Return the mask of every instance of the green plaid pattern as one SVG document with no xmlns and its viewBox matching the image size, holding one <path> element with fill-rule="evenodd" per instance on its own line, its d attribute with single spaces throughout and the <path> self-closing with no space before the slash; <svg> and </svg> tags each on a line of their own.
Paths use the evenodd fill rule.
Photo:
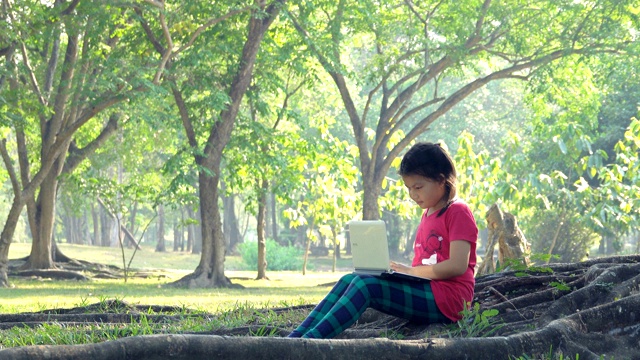
<svg viewBox="0 0 640 360">
<path fill-rule="evenodd" d="M 299 327 L 292 332 L 288 337 L 321 338 L 333 338 L 355 323 L 365 310 L 370 307 L 387 314 L 403 318 L 413 322 L 426 324 L 435 323 L 452 323 L 438 309 L 433 296 L 430 283 L 383 279 L 374 276 L 351 274 L 347 274 L 341 278 L 327 295 L 308 316 Z"/>
</svg>

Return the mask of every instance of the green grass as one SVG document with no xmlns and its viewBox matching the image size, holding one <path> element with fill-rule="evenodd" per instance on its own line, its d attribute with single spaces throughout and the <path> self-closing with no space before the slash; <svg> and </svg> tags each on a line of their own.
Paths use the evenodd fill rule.
<svg viewBox="0 0 640 360">
<path fill-rule="evenodd" d="M 7 330 L 0 330 L 0 349 L 19 346 L 96 343 L 131 336 L 163 333 L 208 332 L 236 328 L 248 328 L 248 333 L 255 336 L 273 336 L 278 331 L 289 331 L 304 319 L 308 311 L 294 310 L 283 312 L 275 312 L 268 309 L 317 303 L 329 290 L 332 284 L 350 269 L 351 258 L 340 259 L 339 264 L 340 272 L 331 272 L 332 258 L 309 258 L 313 268 L 326 271 L 311 271 L 304 275 L 300 272 L 266 270 L 270 280 L 255 280 L 256 271 L 243 270 L 241 258 L 228 256 L 225 262 L 225 274 L 233 283 L 242 285 L 245 289 L 182 289 L 169 287 L 168 284 L 192 272 L 199 263 L 200 256 L 187 253 L 155 253 L 152 248 L 146 248 L 136 254 L 131 266 L 135 270 L 151 275 L 147 278 L 131 277 L 125 284 L 123 279 L 111 280 L 96 279 L 89 281 L 55 281 L 43 279 L 10 277 L 12 288 L 0 288 L 0 313 L 8 314 L 72 308 L 94 304 L 107 304 L 107 300 L 118 300 L 133 305 L 169 305 L 178 307 L 177 312 L 171 314 L 176 319 L 168 323 L 147 321 L 148 317 L 154 315 L 149 308 L 149 314 L 127 323 L 88 323 L 78 326 L 70 326 L 56 322 L 44 323 L 32 328 L 17 326 Z M 61 251 L 71 258 L 122 267 L 121 249 L 60 244 Z M 9 258 L 19 258 L 29 255 L 30 244 L 11 244 Z M 126 249 L 127 262 L 133 250 Z"/>
<path fill-rule="evenodd" d="M 137 251 L 131 264 L 131 268 L 142 269 L 194 270 L 198 264 L 200 259 L 200 255 L 183 252 L 177 252 L 169 251 L 162 253 L 156 253 L 153 247 L 147 247 L 143 246 L 142 249 Z M 109 265 L 113 265 L 123 268 L 121 249 L 117 248 L 88 246 L 84 245 L 76 245 L 63 243 L 58 245 L 62 252 L 69 257 Z M 31 244 L 25 243 L 15 243 L 10 245 L 9 258 L 21 258 L 29 255 L 31 248 Z M 226 264 L 231 269 L 239 264 L 240 260 L 237 257 L 233 258 L 229 258 Z M 133 254 L 133 249 L 125 249 L 125 256 L 127 263 Z"/>
<path fill-rule="evenodd" d="M 245 289 L 175 289 L 165 285 L 193 271 L 199 262 L 199 255 L 169 252 L 165 253 L 157 253 L 149 249 L 143 249 L 134 259 L 131 267 L 151 272 L 154 276 L 146 279 L 130 278 L 126 284 L 121 280 L 94 280 L 86 282 L 72 281 L 56 281 L 37 279 L 10 278 L 12 288 L 0 288 L 0 313 L 12 313 L 74 307 L 83 304 L 97 303 L 105 299 L 118 299 L 137 305 L 176 305 L 212 313 L 226 311 L 242 306 L 249 306 L 257 308 L 267 308 L 316 303 L 331 289 L 327 284 L 335 281 L 346 272 L 345 264 L 350 264 L 350 259 L 342 259 L 341 263 L 343 267 L 341 272 L 320 271 L 308 272 L 305 276 L 298 272 L 267 272 L 268 280 L 255 280 L 256 271 L 228 270 L 224 273 L 235 283 L 243 285 Z M 60 248 L 67 256 L 78 259 L 121 266 L 120 249 L 63 244 L 59 244 Z M 28 255 L 30 249 L 29 244 L 11 244 L 9 258 L 17 258 Z M 330 268 L 331 259 L 311 259 L 316 263 L 316 268 Z M 240 264 L 240 259 L 231 257 L 225 263 L 225 270 Z"/>
</svg>

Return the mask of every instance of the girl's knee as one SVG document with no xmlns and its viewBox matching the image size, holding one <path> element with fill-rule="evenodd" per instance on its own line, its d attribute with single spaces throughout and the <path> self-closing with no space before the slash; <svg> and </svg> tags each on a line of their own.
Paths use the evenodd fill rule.
<svg viewBox="0 0 640 360">
<path fill-rule="evenodd" d="M 379 285 L 380 279 L 373 276 L 367 275 L 362 275 L 352 273 L 342 276 L 337 285 L 339 284 L 350 288 L 354 287 L 358 289 L 367 288 L 371 286 L 372 284 Z"/>
<path fill-rule="evenodd" d="M 358 275 L 353 273 L 349 273 L 342 276 L 339 281 L 341 282 L 350 283 L 354 280 L 354 278 L 358 277 Z"/>
</svg>

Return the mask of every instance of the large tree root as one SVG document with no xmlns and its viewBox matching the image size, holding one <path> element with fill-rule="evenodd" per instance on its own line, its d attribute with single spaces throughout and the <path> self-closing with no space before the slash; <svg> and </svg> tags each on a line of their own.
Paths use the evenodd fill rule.
<svg viewBox="0 0 640 360">
<path fill-rule="evenodd" d="M 124 278 L 124 273 L 122 269 L 112 265 L 107 265 L 64 257 L 63 260 L 55 261 L 55 269 L 42 269 L 22 270 L 23 265 L 25 264 L 28 258 L 14 259 L 10 260 L 8 266 L 8 275 L 15 277 L 30 277 L 51 279 L 58 280 L 69 280 L 88 281 L 94 278 L 107 279 L 117 279 Z M 140 272 L 130 269 L 127 277 L 140 277 L 145 278 L 153 276 L 163 276 L 149 273 L 150 272 Z"/>
<path fill-rule="evenodd" d="M 25 360 L 34 358 L 63 359 L 123 360 L 128 359 L 217 359 L 247 358 L 256 359 L 370 359 L 374 353 L 376 359 L 475 359 L 511 359 L 523 355 L 534 356 L 549 353 L 550 349 L 560 349 L 566 353 L 577 354 L 580 359 L 600 359 L 606 356 L 617 359 L 636 359 L 640 357 L 638 314 L 631 316 L 618 310 L 622 308 L 640 309 L 640 295 L 632 297 L 553 321 L 540 330 L 524 332 L 504 337 L 481 338 L 431 339 L 406 341 L 375 338 L 355 340 L 311 340 L 259 337 L 228 337 L 197 335 L 157 335 L 125 338 L 113 341 L 88 345 L 35 346 L 7 349 L 0 352 L 0 357 L 8 359 Z M 604 329 L 602 325 L 602 318 L 613 320 L 617 328 Z"/>
<path fill-rule="evenodd" d="M 561 264 L 520 272 L 513 271 L 479 277 L 476 283 L 476 303 L 480 305 L 479 311 L 472 318 L 453 326 L 437 325 L 425 326 L 413 324 L 368 309 L 357 324 L 333 340 L 282 339 L 295 324 L 264 323 L 265 312 L 296 312 L 300 315 L 308 314 L 312 306 L 257 311 L 245 324 L 234 328 L 223 328 L 195 334 L 161 334 L 132 337 L 90 345 L 60 346 L 33 346 L 0 350 L 0 359 L 29 359 L 36 358 L 59 359 L 209 359 L 213 358 L 294 359 L 324 358 L 341 359 L 375 358 L 380 359 L 420 358 L 437 359 L 491 359 L 546 358 L 551 354 L 563 354 L 564 358 L 595 359 L 640 359 L 640 255 L 597 259 L 575 264 Z M 114 301 L 66 310 L 50 310 L 34 314 L 0 315 L 0 329 L 14 325 L 35 326 L 46 322 L 60 324 L 69 328 L 84 324 L 130 324 L 134 322 L 164 323 L 178 321 L 193 316 L 214 317 L 226 315 L 192 313 L 167 307 L 132 306 L 122 302 Z M 491 337 L 465 337 L 477 316 L 490 309 L 499 310 L 499 314 L 490 319 Z M 269 334 L 276 337 L 255 337 L 258 333 Z"/>
</svg>

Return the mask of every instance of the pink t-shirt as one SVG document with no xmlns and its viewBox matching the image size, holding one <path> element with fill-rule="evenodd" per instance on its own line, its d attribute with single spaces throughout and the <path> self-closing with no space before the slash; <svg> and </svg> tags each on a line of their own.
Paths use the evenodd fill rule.
<svg viewBox="0 0 640 360">
<path fill-rule="evenodd" d="M 478 231 L 473 215 L 467 204 L 456 199 L 442 215 L 438 217 L 438 211 L 428 216 L 426 210 L 418 227 L 414 247 L 414 258 L 411 266 L 431 265 L 449 259 L 450 244 L 451 240 L 459 240 L 468 241 L 471 245 L 468 268 L 465 273 L 459 276 L 443 280 L 432 280 L 431 285 L 436 304 L 442 313 L 448 318 L 454 321 L 461 319 L 460 313 L 464 308 L 464 303 L 469 303 L 473 300 L 475 282 L 474 273 L 474 268 L 476 264 L 476 247 Z"/>
</svg>

